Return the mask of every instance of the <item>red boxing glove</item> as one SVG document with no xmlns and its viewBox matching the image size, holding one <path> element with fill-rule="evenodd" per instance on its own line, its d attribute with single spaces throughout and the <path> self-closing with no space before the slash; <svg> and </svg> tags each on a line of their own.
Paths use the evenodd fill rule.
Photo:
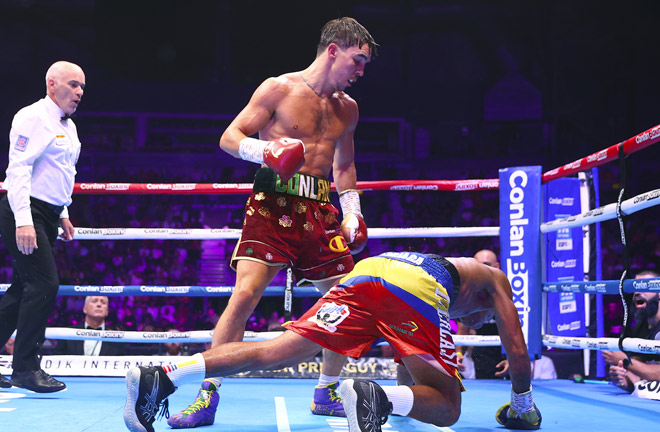
<svg viewBox="0 0 660 432">
<path fill-rule="evenodd" d="M 352 255 L 360 253 L 366 245 L 368 239 L 367 228 L 363 219 L 358 215 L 351 213 L 345 216 L 341 224 L 341 228 L 342 234 L 350 250 Z"/>
<path fill-rule="evenodd" d="M 276 172 L 285 183 L 304 165 L 305 160 L 304 156 L 305 150 L 304 144 L 301 140 L 289 138 L 278 138 L 267 143 L 263 151 L 263 162 Z"/>
</svg>

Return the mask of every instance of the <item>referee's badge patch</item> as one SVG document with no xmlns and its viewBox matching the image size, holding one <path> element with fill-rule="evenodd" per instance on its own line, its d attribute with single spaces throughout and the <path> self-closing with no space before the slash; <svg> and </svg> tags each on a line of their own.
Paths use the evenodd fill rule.
<svg viewBox="0 0 660 432">
<path fill-rule="evenodd" d="M 15 144 L 15 148 L 16 150 L 24 152 L 26 149 L 29 141 L 29 137 L 24 137 L 26 136 L 19 135 L 17 140 Z"/>
<path fill-rule="evenodd" d="M 348 306 L 344 305 L 338 305 L 333 302 L 328 303 L 324 303 L 319 309 L 314 316 L 311 317 L 307 320 L 314 322 L 320 327 L 332 333 L 333 333 L 337 330 L 337 326 L 349 316 L 350 312 Z"/>
</svg>

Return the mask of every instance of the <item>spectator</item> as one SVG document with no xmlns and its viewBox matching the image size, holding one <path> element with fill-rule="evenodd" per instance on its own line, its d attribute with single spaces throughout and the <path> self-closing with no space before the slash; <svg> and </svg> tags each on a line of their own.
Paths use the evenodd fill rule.
<svg viewBox="0 0 660 432">
<path fill-rule="evenodd" d="M 283 331 L 284 329 L 282 326 L 284 322 L 284 317 L 280 317 L 278 313 L 275 311 L 273 311 L 268 320 L 267 326 L 267 330 L 270 331 Z"/>
<path fill-rule="evenodd" d="M 157 353 L 159 348 L 158 344 L 152 343 L 138 343 L 136 350 L 131 354 L 138 355 L 153 355 Z M 156 326 L 152 323 L 151 316 L 147 314 L 145 322 L 139 329 L 139 331 L 147 333 L 154 333 L 160 331 Z"/>
<path fill-rule="evenodd" d="M 57 344 L 54 354 L 63 355 L 112 356 L 125 355 L 125 345 L 121 343 L 103 342 L 99 340 L 60 340 Z M 105 321 L 109 314 L 108 303 L 108 297 L 104 296 L 86 296 L 83 311 L 85 318 L 78 328 L 82 328 L 92 330 L 107 330 Z"/>
<path fill-rule="evenodd" d="M 179 356 L 183 355 L 183 342 L 165 342 L 163 344 L 165 348 L 166 352 L 165 356 Z M 177 329 L 169 329 L 166 331 L 173 333 L 178 333 L 181 331 Z"/>
<path fill-rule="evenodd" d="M 660 399 L 659 393 L 648 391 L 648 381 L 660 381 L 660 354 L 633 354 L 629 359 L 625 353 L 618 351 L 603 351 L 604 358 L 610 365 L 609 372 L 612 382 L 619 387 L 639 397 L 656 399 Z M 648 292 L 635 292 L 633 296 L 633 304 L 635 324 L 631 332 L 631 337 L 641 338 L 653 340 L 660 340 L 660 311 L 659 306 L 660 294 Z M 659 277 L 658 273 L 651 271 L 644 271 L 636 275 L 636 279 L 641 279 Z"/>
<path fill-rule="evenodd" d="M 557 374 L 553 360 L 550 357 L 542 355 L 540 359 L 535 360 L 531 362 L 532 374 L 532 379 L 557 379 Z M 508 360 L 506 368 L 508 370 Z M 544 351 L 546 349 L 544 346 Z"/>
<path fill-rule="evenodd" d="M 613 300 L 607 302 L 605 308 L 605 323 L 606 337 L 619 337 L 622 329 L 623 313 L 620 300 L 617 301 Z"/>
</svg>

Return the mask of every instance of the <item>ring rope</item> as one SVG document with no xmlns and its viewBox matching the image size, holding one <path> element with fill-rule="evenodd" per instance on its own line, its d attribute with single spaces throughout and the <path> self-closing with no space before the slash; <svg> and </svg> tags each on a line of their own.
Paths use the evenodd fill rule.
<svg viewBox="0 0 660 432">
<path fill-rule="evenodd" d="M 160 194 L 175 195 L 198 194 L 248 194 L 252 192 L 253 183 L 116 183 L 75 183 L 73 192 L 83 194 Z M 542 181 L 546 182 L 610 162 L 618 157 L 620 149 L 626 154 L 631 154 L 657 142 L 660 141 L 660 124 L 620 143 L 549 171 L 543 174 Z M 499 188 L 499 179 L 470 179 L 466 180 L 430 180 L 358 181 L 356 189 L 369 191 L 384 190 L 397 190 L 410 191 L 414 190 L 435 191 L 455 191 L 490 190 Z M 0 184 L 0 191 L 7 191 Z M 333 182 L 331 189 L 336 190 Z"/>
<path fill-rule="evenodd" d="M 45 335 L 47 339 L 70 340 L 97 340 L 107 342 L 142 343 L 182 342 L 195 343 L 202 343 L 211 342 L 214 330 L 204 330 L 173 332 L 156 331 L 152 332 L 105 330 L 93 330 L 77 328 L 48 327 Z M 452 335 L 456 345 L 467 346 L 499 346 L 501 342 L 499 336 L 466 335 Z M 282 331 L 268 331 L 264 332 L 244 331 L 243 340 L 252 342 L 270 340 L 282 334 Z"/>
<path fill-rule="evenodd" d="M 240 238 L 241 229 L 232 229 L 228 228 L 218 229 L 206 229 L 196 228 L 192 229 L 170 228 L 85 228 L 77 227 L 75 231 L 74 239 L 79 240 L 136 240 L 140 239 L 175 240 L 199 240 L 236 239 Z M 499 236 L 500 227 L 419 227 L 415 228 L 368 228 L 368 237 L 375 239 L 426 237 L 466 237 Z"/>
<path fill-rule="evenodd" d="M 97 340 L 107 342 L 144 343 L 179 342 L 198 343 L 204 343 L 212 341 L 213 330 L 181 332 L 140 332 L 136 331 L 96 330 L 52 327 L 46 329 L 46 338 L 51 339 L 76 340 Z M 620 351 L 618 338 L 563 337 L 548 335 L 543 335 L 544 345 L 555 348 L 602 350 Z M 650 354 L 660 354 L 660 341 L 637 338 L 624 338 L 622 346 L 625 351 Z M 499 336 L 468 335 L 452 335 L 456 346 L 501 346 L 501 340 Z M 282 331 L 254 332 L 245 330 L 243 340 L 252 342 L 270 340 L 282 334 Z"/>
<path fill-rule="evenodd" d="M 135 296 L 162 296 L 185 297 L 230 296 L 233 291 L 234 286 L 179 286 L 145 285 L 60 285 L 58 295 L 69 296 L 98 295 L 104 295 L 109 297 L 130 295 Z M 541 284 L 544 292 L 565 292 L 595 294 L 618 294 L 619 280 L 604 280 L 602 281 L 581 281 L 560 283 L 554 282 Z M 641 292 L 660 292 L 660 278 L 647 278 L 643 279 L 627 279 L 623 284 L 624 292 L 628 293 Z M 314 297 L 319 297 L 320 293 L 312 286 L 297 287 L 293 288 L 295 296 Z M 267 297 L 275 297 L 284 295 L 286 286 L 268 286 L 263 295 Z M 0 284 L 0 293 L 4 293 L 11 284 Z"/>
<path fill-rule="evenodd" d="M 45 337 L 49 339 L 74 340 L 96 340 L 108 342 L 143 343 L 166 342 L 178 342 L 201 343 L 211 342 L 213 334 L 213 330 L 204 330 L 181 332 L 152 332 L 130 331 L 104 330 L 93 330 L 77 328 L 51 327 L 46 329 Z M 260 341 L 273 339 L 282 333 L 281 331 L 260 332 L 248 331 L 244 331 L 243 341 Z"/>
<path fill-rule="evenodd" d="M 151 285 L 60 285 L 58 295 L 67 296 L 104 295 L 109 297 L 130 295 L 135 296 L 162 296 L 185 297 L 230 296 L 235 286 L 173 286 Z M 547 282 L 542 283 L 543 292 L 565 292 L 595 294 L 618 294 L 619 280 L 604 280 L 602 281 L 579 281 L 567 283 Z M 624 292 L 630 293 L 639 292 L 660 292 L 660 278 L 648 278 L 644 279 L 626 279 L 623 286 Z M 312 286 L 295 287 L 293 289 L 295 296 L 314 297 L 319 297 L 320 293 Z M 275 297 L 284 295 L 286 286 L 268 286 L 263 295 L 267 297 Z M 10 284 L 0 284 L 0 293 L 4 293 L 9 288 Z"/>
<path fill-rule="evenodd" d="M 660 125 L 657 125 L 624 141 L 592 154 L 544 173 L 542 176 L 543 183 L 595 167 L 599 166 L 617 159 L 620 151 L 627 155 L 634 153 L 660 141 Z"/>
<path fill-rule="evenodd" d="M 134 296 L 145 296 L 156 297 L 160 296 L 177 297 L 202 297 L 215 296 L 219 297 L 230 296 L 234 288 L 233 286 L 164 286 L 142 285 L 60 285 L 58 295 L 69 296 L 76 296 L 99 295 L 111 297 L 131 295 Z M 319 292 L 314 286 L 304 286 L 302 287 L 294 287 L 294 294 L 306 297 L 321 297 Z M 267 297 L 283 296 L 285 292 L 285 286 L 268 286 L 263 295 Z M 0 284 L 0 294 L 5 293 L 11 284 Z"/>
<path fill-rule="evenodd" d="M 564 292 L 595 294 L 619 294 L 620 280 L 604 280 L 602 281 L 587 281 L 563 282 L 546 282 L 542 283 L 543 291 L 559 293 Z M 660 292 L 660 278 L 646 278 L 642 279 L 626 279 L 623 283 L 623 291 L 627 293 L 642 292 Z"/>
<path fill-rule="evenodd" d="M 588 211 L 584 213 L 564 218 L 558 219 L 541 224 L 541 232 L 546 233 L 558 230 L 564 228 L 572 228 L 616 218 L 617 208 L 617 203 L 612 203 Z M 621 203 L 621 210 L 624 215 L 629 215 L 641 210 L 660 204 L 660 189 L 655 189 L 626 200 Z"/>
<path fill-rule="evenodd" d="M 76 183 L 73 192 L 83 194 L 161 194 L 174 195 L 197 194 L 247 194 L 251 193 L 253 185 L 249 183 Z M 542 182 L 546 182 L 610 162 L 618 157 L 620 149 L 626 154 L 631 154 L 657 142 L 660 141 L 660 124 L 620 143 L 549 171 L 542 175 Z M 417 180 L 377 181 L 358 181 L 356 189 L 369 191 L 382 190 L 397 190 L 410 191 L 414 190 L 437 191 L 451 191 L 490 190 L 499 188 L 499 179 L 470 179 L 468 180 L 437 180 L 433 181 Z M 0 191 L 6 191 L 1 185 Z M 336 190 L 333 182 L 331 188 Z"/>
<path fill-rule="evenodd" d="M 83 194 L 123 195 L 129 194 L 171 195 L 232 194 L 251 194 L 253 187 L 253 183 L 74 183 L 74 193 Z M 466 180 L 405 180 L 383 181 L 358 181 L 355 189 L 367 191 L 453 191 L 459 192 L 464 191 L 495 190 L 499 188 L 499 179 L 470 179 Z M 334 183 L 331 183 L 331 189 L 336 190 Z M 0 184 L 0 191 L 7 191 Z"/>
<path fill-rule="evenodd" d="M 618 338 L 599 338 L 577 337 L 563 337 L 548 335 L 543 335 L 543 341 L 544 345 L 555 348 L 578 349 L 621 351 Z M 660 354 L 660 341 L 638 338 L 624 338 L 622 342 L 623 351 L 650 354 Z"/>
</svg>

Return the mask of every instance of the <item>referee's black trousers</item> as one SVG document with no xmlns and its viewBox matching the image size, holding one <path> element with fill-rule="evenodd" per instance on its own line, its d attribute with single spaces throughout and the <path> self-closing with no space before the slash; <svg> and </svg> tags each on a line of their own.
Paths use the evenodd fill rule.
<svg viewBox="0 0 660 432">
<path fill-rule="evenodd" d="M 17 330 L 12 365 L 14 371 L 23 371 L 36 370 L 40 368 L 38 353 L 45 339 L 45 330 L 49 316 L 54 306 L 59 286 L 59 280 L 54 255 L 54 248 L 59 226 L 59 215 L 42 201 L 31 199 L 31 206 L 33 221 L 37 237 L 37 247 L 30 256 L 22 253 L 17 249 L 15 220 L 6 195 L 0 201 L 0 232 L 4 244 L 13 258 L 13 273 L 11 285 L 0 300 L 0 346 L 4 345 L 14 331 Z"/>
</svg>

